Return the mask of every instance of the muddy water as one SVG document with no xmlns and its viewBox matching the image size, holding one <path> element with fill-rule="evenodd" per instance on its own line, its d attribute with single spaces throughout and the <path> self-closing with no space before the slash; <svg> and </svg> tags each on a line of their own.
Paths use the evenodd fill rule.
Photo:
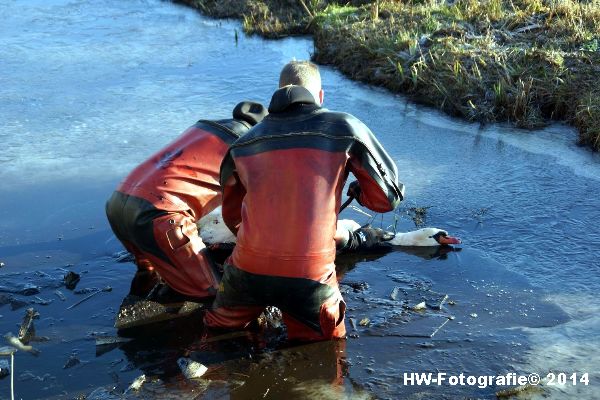
<svg viewBox="0 0 600 400">
<path fill-rule="evenodd" d="M 115 185 L 131 168 L 199 118 L 222 118 L 242 98 L 268 102 L 282 64 L 293 57 L 306 58 L 313 48 L 308 40 L 265 41 L 241 36 L 235 41 L 238 24 L 204 19 L 188 9 L 157 1 L 0 1 L 0 174 L 0 287 L 0 333 L 17 332 L 27 307 L 36 307 L 41 317 L 34 321 L 37 335 L 48 340 L 30 343 L 42 352 L 36 357 L 20 350 L 16 355 L 15 386 L 17 398 L 72 398 L 83 393 L 90 398 L 142 397 L 147 398 L 423 398 L 492 398 L 501 387 L 431 386 L 404 385 L 403 373 L 424 372 L 477 375 L 560 372 L 590 374 L 590 383 L 545 388 L 554 397 L 598 398 L 600 305 L 600 263 L 596 253 L 600 247 L 600 159 L 572 145 L 575 132 L 560 125 L 533 134 L 504 127 L 480 127 L 449 119 L 426 109 L 407 104 L 402 98 L 349 81 L 327 67 L 322 70 L 327 107 L 354 113 L 372 128 L 397 162 L 408 197 L 395 216 L 365 216 L 350 208 L 343 216 L 405 231 L 414 229 L 414 208 L 426 208 L 425 225 L 443 227 L 465 241 L 459 251 L 399 249 L 383 254 L 339 260 L 348 307 L 348 329 L 352 336 L 345 342 L 290 346 L 278 340 L 279 330 L 217 337 L 204 335 L 197 315 L 108 348 L 95 346 L 97 335 L 117 336 L 113 319 L 133 277 L 134 265 L 118 262 L 114 254 L 122 250 L 111 234 L 104 217 L 103 204 Z M 181 376 L 175 360 L 184 355 L 208 365 L 207 379 L 191 383 Z M 60 281 L 68 269 L 82 274 L 75 291 L 67 290 Z M 112 287 L 77 306 L 66 309 L 85 297 L 85 289 Z M 124 391 L 141 373 L 148 377 L 140 392 Z M 0 379 L 0 398 L 9 398 L 9 380 Z M 419 300 L 428 300 L 426 311 L 409 310 Z"/>
</svg>

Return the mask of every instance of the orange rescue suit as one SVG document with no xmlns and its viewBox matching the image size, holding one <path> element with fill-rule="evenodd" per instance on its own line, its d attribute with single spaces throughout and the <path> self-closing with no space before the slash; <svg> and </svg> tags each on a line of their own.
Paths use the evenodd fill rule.
<svg viewBox="0 0 600 400">
<path fill-rule="evenodd" d="M 156 270 L 169 286 L 182 294 L 195 297 L 215 296 L 219 277 L 198 233 L 195 222 L 221 204 L 221 191 L 219 183 L 219 167 L 231 143 L 253 125 L 243 120 L 228 119 L 216 121 L 201 120 L 184 132 L 179 138 L 135 168 L 117 188 L 107 203 L 107 215 L 115 235 L 134 256 L 139 267 Z"/>
<path fill-rule="evenodd" d="M 221 168 L 221 184 L 223 188 L 223 218 L 231 230 L 237 233 L 237 244 L 225 268 L 223 279 L 212 311 L 206 314 L 205 323 L 211 327 L 242 328 L 268 305 L 278 306 L 282 311 L 290 339 L 319 340 L 345 336 L 344 320 L 345 305 L 337 285 L 334 262 L 336 253 L 335 234 L 343 187 L 350 171 L 358 178 L 362 191 L 359 202 L 375 212 L 392 211 L 402 199 L 402 185 L 398 183 L 396 166 L 368 128 L 356 118 L 348 114 L 328 111 L 316 104 L 311 93 L 301 86 L 289 86 L 274 92 L 267 117 L 231 146 Z"/>
</svg>

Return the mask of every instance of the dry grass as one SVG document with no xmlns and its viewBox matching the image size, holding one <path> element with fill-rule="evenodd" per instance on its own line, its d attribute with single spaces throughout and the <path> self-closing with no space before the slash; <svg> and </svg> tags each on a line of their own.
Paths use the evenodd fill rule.
<svg viewBox="0 0 600 400">
<path fill-rule="evenodd" d="M 346 1 L 304 0 L 308 13 L 298 0 L 242 0 L 236 1 L 188 0 L 210 15 L 222 16 L 211 11 L 208 3 L 217 4 L 217 8 L 237 9 L 243 16 L 245 31 L 271 37 L 311 32 L 314 36 L 317 62 L 334 65 L 351 77 L 407 94 L 419 102 L 437 107 L 451 114 L 482 122 L 510 121 L 522 128 L 538 128 L 553 120 L 565 120 L 576 125 L 580 134 L 580 142 L 595 150 L 600 150 L 600 72 L 600 1 L 552 0 L 457 0 L 453 2 L 434 0 L 379 1 L 377 10 L 371 2 L 353 1 L 360 6 L 345 5 Z"/>
<path fill-rule="evenodd" d="M 579 131 L 579 140 L 581 144 L 589 146 L 597 150 L 600 149 L 600 90 L 596 89 L 595 91 L 591 91 L 580 96 L 580 99 L 577 105 L 574 119 L 574 123 Z"/>
</svg>

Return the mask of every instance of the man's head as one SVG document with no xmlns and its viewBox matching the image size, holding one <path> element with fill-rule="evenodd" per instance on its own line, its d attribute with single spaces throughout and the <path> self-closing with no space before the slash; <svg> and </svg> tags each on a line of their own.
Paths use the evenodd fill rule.
<svg viewBox="0 0 600 400">
<path fill-rule="evenodd" d="M 280 74 L 279 87 L 280 88 L 290 85 L 294 85 L 301 86 L 307 89 L 312 93 L 315 100 L 319 105 L 323 103 L 323 97 L 324 93 L 321 86 L 321 77 L 317 66 L 313 63 L 309 61 L 292 61 L 285 65 Z"/>
</svg>

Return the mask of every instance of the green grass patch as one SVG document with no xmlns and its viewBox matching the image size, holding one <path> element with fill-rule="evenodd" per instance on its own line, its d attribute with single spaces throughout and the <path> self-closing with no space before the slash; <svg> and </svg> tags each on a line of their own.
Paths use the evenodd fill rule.
<svg viewBox="0 0 600 400">
<path fill-rule="evenodd" d="M 271 37 L 310 33 L 315 37 L 315 61 L 333 65 L 352 78 L 385 87 L 395 92 L 405 93 L 418 102 L 436 107 L 450 114 L 481 122 L 509 121 L 522 128 L 538 128 L 553 120 L 565 120 L 579 128 L 580 143 L 600 151 L 600 98 L 597 79 L 600 73 L 600 1 L 566 0 L 459 0 L 349 1 L 304 0 L 304 6 L 300 0 L 228 0 L 221 2 L 210 0 L 187 0 L 209 15 L 223 15 L 222 8 L 234 9 L 243 16 L 245 32 Z"/>
</svg>

